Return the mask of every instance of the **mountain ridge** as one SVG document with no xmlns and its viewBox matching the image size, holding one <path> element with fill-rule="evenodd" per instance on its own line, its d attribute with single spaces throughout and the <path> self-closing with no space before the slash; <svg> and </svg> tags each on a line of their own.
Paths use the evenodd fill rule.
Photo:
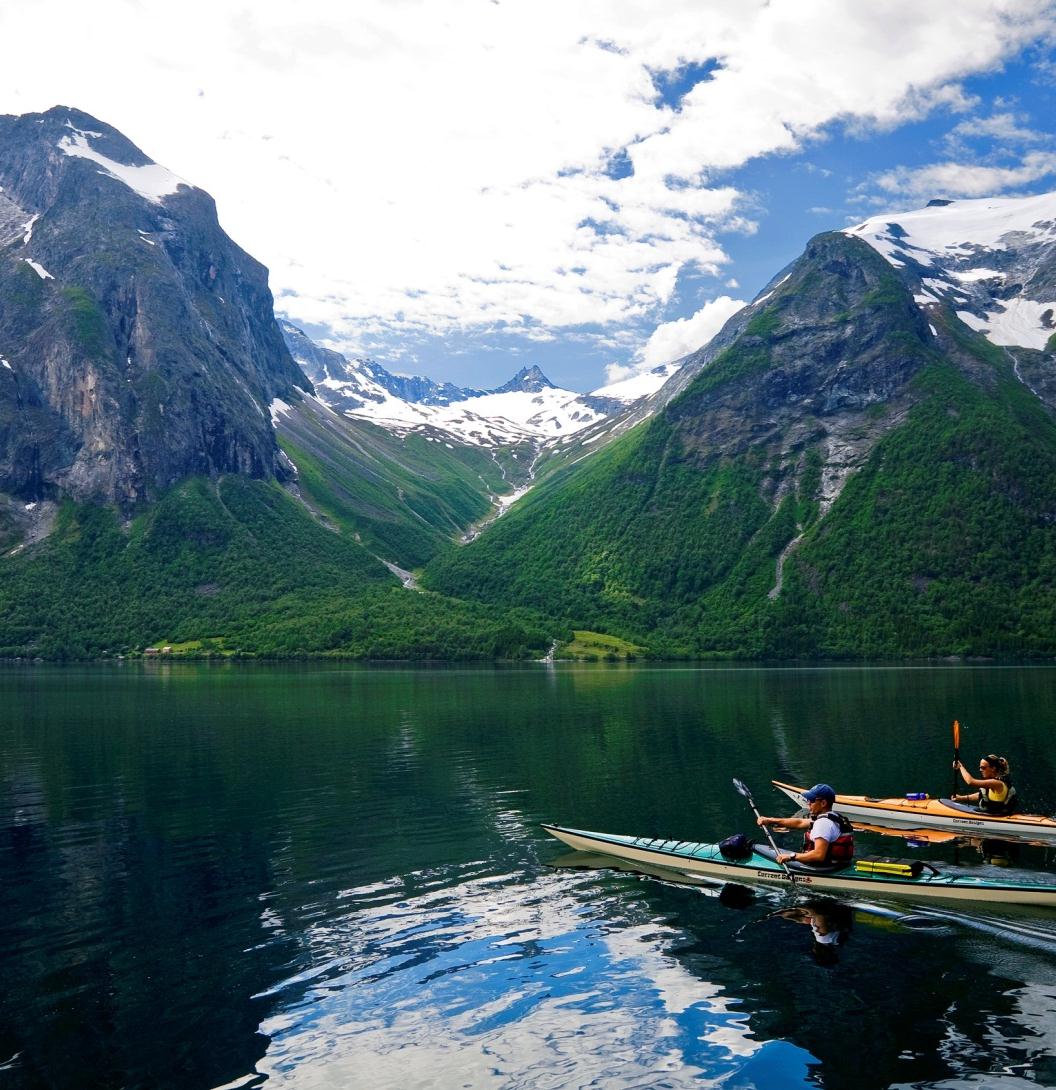
<svg viewBox="0 0 1056 1090">
<path fill-rule="evenodd" d="M 548 608 L 568 626 L 611 632 L 664 654 L 750 657 L 1056 653 L 1054 629 L 1056 532 L 1045 514 L 1056 502 L 1056 433 L 1051 404 L 1024 382 L 1014 363 L 1023 355 L 1044 363 L 1044 353 L 1028 349 L 1009 354 L 964 323 L 950 303 L 935 299 L 923 310 L 904 274 L 863 238 L 833 231 L 815 237 L 784 277 L 732 321 L 695 364 L 683 367 L 680 390 L 649 420 L 574 471 L 555 474 L 478 541 L 429 564 L 424 585 L 450 595 Z"/>
<path fill-rule="evenodd" d="M 212 200 L 88 115 L 61 108 L 0 121 L 0 627 L 5 653 L 89 656 L 164 636 L 214 652 L 461 655 L 530 654 L 579 628 L 619 634 L 650 655 L 764 658 L 1056 653 L 1056 303 L 1056 197 L 946 202 L 819 235 L 706 345 L 653 373 L 662 386 L 630 401 L 562 391 L 531 365 L 494 391 L 466 390 L 345 358 L 276 323 L 265 270 L 221 232 Z M 400 588 L 390 572 L 423 566 L 424 596 Z"/>
<path fill-rule="evenodd" d="M 0 116 L 0 183 L 5 227 L 0 252 L 0 462 L 0 491 L 29 503 L 98 499 L 131 512 L 188 474 L 238 472 L 261 478 L 290 476 L 275 439 L 265 410 L 274 397 L 312 388 L 287 351 L 274 322 L 266 269 L 233 243 L 220 228 L 212 198 L 158 166 L 117 131 L 85 113 L 59 106 L 41 115 Z"/>
</svg>

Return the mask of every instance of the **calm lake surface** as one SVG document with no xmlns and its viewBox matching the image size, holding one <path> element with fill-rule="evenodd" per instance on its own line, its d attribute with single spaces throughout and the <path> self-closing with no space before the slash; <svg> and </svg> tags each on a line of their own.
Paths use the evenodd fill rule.
<svg viewBox="0 0 1056 1090">
<path fill-rule="evenodd" d="M 0 667 L 0 1087 L 402 1087 L 797 1088 L 1056 1086 L 1056 913 L 887 903 L 795 902 L 779 891 L 719 900 L 718 889 L 589 866 L 539 829 L 540 820 L 611 831 L 711 840 L 753 827 L 750 811 L 729 784 L 735 774 L 752 786 L 765 813 L 792 812 L 768 780 L 828 781 L 851 793 L 949 792 L 952 719 L 961 719 L 966 762 L 991 749 L 1009 755 L 1019 791 L 1031 810 L 1056 811 L 1056 669 L 972 667 L 780 669 L 576 666 L 458 669 L 131 664 L 123 668 Z M 949 861 L 1005 875 L 1056 868 L 1051 851 L 961 844 L 921 847 L 860 833 L 860 850 Z M 846 941 L 820 950 L 814 932 L 837 930 Z"/>
</svg>

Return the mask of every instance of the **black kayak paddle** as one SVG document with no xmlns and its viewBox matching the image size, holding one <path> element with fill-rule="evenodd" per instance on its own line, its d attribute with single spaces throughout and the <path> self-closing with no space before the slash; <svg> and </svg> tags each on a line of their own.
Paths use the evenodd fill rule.
<svg viewBox="0 0 1056 1090">
<path fill-rule="evenodd" d="M 740 779 L 733 778 L 732 782 L 739 794 L 746 798 L 757 819 L 761 817 L 760 813 L 748 788 Z M 760 825 L 771 847 L 775 851 L 775 862 L 781 854 L 767 825 Z M 797 880 L 785 862 L 779 862 L 794 887 Z"/>
</svg>

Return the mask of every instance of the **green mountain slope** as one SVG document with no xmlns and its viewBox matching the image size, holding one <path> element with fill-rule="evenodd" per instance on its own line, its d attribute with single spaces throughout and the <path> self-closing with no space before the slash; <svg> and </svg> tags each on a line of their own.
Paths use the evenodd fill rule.
<svg viewBox="0 0 1056 1090">
<path fill-rule="evenodd" d="M 1056 431 L 1050 411 L 1014 376 L 1011 359 L 948 314 L 928 324 L 893 268 L 865 243 L 838 234 L 818 236 L 772 296 L 758 304 L 741 334 L 662 413 L 589 461 L 548 481 L 478 541 L 429 565 L 424 584 L 448 594 L 547 610 L 571 627 L 614 632 L 661 653 L 753 656 L 1029 653 L 1056 651 L 1052 557 L 1056 544 Z M 787 548 L 780 588 L 777 562 Z"/>
<path fill-rule="evenodd" d="M 299 490 L 307 503 L 336 526 L 354 536 L 377 555 L 406 569 L 417 568 L 451 544 L 456 536 L 491 510 L 494 494 L 509 492 L 524 474 L 512 448 L 493 453 L 482 448 L 453 443 L 450 439 L 413 432 L 402 438 L 368 422 L 344 417 L 306 398 L 277 416 L 277 432 L 283 448 L 296 467 Z"/>
<path fill-rule="evenodd" d="M 553 638 L 531 617 L 403 590 L 385 568 L 349 537 L 324 528 L 276 484 L 231 475 L 216 481 L 193 479 L 183 482 L 126 528 L 111 508 L 67 503 L 60 511 L 57 526 L 48 539 L 0 562 L 0 656 L 79 658 L 138 651 L 157 644 L 189 645 L 193 651 L 263 655 L 329 654 L 376 658 L 489 658 L 541 654 Z"/>
</svg>

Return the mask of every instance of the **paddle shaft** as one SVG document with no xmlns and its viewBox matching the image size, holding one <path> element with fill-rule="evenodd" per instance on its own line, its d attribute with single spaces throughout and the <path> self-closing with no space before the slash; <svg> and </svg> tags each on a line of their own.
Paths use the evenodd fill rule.
<svg viewBox="0 0 1056 1090">
<path fill-rule="evenodd" d="M 953 774 L 953 784 L 952 797 L 956 797 L 958 786 L 958 778 L 959 770 L 958 765 L 960 760 L 959 755 L 960 727 L 959 721 L 955 720 L 953 724 L 953 731 L 954 753 L 955 760 Z"/>
<path fill-rule="evenodd" d="M 775 859 L 785 872 L 794 887 L 796 883 L 795 877 L 786 864 L 778 859 L 781 854 L 767 825 L 760 825 L 771 847 L 775 853 Z M 737 789 L 747 800 L 758 821 L 762 817 L 750 792 L 744 784 L 735 780 Z"/>
</svg>

